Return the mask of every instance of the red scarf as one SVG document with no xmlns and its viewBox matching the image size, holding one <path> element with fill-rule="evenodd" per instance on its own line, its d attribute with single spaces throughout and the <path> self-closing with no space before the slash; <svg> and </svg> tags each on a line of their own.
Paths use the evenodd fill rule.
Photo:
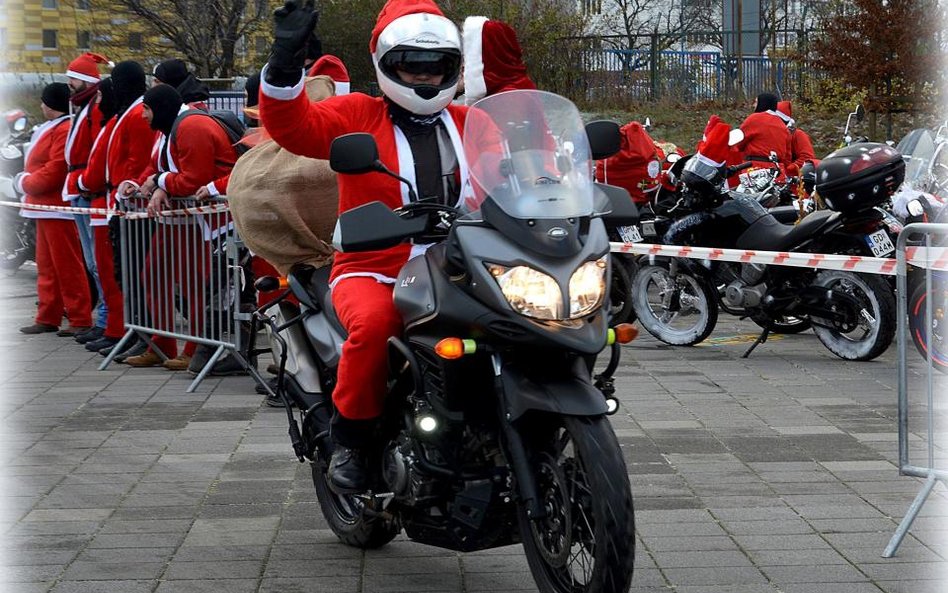
<svg viewBox="0 0 948 593">
<path fill-rule="evenodd" d="M 98 91 L 101 81 L 94 84 L 83 90 L 73 94 L 70 99 L 71 103 L 76 106 L 84 106 Z"/>
</svg>

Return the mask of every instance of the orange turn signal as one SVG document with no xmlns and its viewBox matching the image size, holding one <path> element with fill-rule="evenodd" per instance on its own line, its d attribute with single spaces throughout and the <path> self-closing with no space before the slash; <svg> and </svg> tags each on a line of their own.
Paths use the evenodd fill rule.
<svg viewBox="0 0 948 593">
<path fill-rule="evenodd" d="M 633 324 L 627 323 L 617 324 L 614 328 L 615 334 L 615 341 L 621 344 L 625 344 L 634 340 L 638 336 L 639 331 Z"/>
<path fill-rule="evenodd" d="M 466 340 L 458 338 L 444 338 L 436 344 L 435 349 L 436 354 L 442 358 L 449 360 L 459 359 L 466 354 L 470 354 L 476 352 L 476 342 L 473 340 Z"/>
<path fill-rule="evenodd" d="M 279 279 L 279 288 L 282 290 L 289 288 L 288 278 L 286 277 L 281 276 Z"/>
</svg>

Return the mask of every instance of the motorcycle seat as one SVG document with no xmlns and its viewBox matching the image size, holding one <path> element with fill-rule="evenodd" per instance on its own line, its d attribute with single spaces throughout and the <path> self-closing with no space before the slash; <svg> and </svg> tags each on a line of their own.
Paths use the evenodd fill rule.
<svg viewBox="0 0 948 593">
<path fill-rule="evenodd" d="M 343 326 L 336 313 L 332 304 L 329 276 L 331 271 L 331 266 L 325 266 L 318 268 L 305 264 L 296 264 L 289 273 L 290 284 L 295 296 L 305 305 L 309 308 L 323 313 L 333 328 L 337 330 L 343 338 L 347 337 L 348 333 Z"/>
<path fill-rule="evenodd" d="M 796 225 L 781 224 L 774 216 L 765 216 L 760 218 L 739 237 L 736 243 L 737 249 L 744 249 L 774 251 L 788 251 L 799 245 L 820 229 L 838 219 L 841 215 L 836 212 L 828 210 L 821 210 L 810 214 Z"/>
</svg>

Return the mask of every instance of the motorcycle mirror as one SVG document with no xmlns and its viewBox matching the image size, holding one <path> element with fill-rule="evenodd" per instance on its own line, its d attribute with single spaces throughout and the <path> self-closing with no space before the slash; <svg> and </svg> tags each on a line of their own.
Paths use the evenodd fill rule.
<svg viewBox="0 0 948 593">
<path fill-rule="evenodd" d="M 381 171 L 381 164 L 379 160 L 378 148 L 372 135 L 367 133 L 351 133 L 337 137 L 333 140 L 330 149 L 330 168 L 337 173 L 352 174 L 360 174 Z"/>
<path fill-rule="evenodd" d="M 858 104 L 856 108 L 855 113 L 856 120 L 861 123 L 864 118 L 865 110 L 862 104 Z"/>
<path fill-rule="evenodd" d="M 600 160 L 608 158 L 618 153 L 621 148 L 621 135 L 619 126 L 616 122 L 605 120 L 598 120 L 586 124 L 585 128 L 591 151 L 592 160 Z"/>
<path fill-rule="evenodd" d="M 24 116 L 17 119 L 14 123 L 12 127 L 15 132 L 21 132 L 25 130 L 27 126 L 27 118 Z"/>
<path fill-rule="evenodd" d="M 599 215 L 611 226 L 621 226 L 638 224 L 640 217 L 640 213 L 638 208 L 631 198 L 628 191 L 621 187 L 604 184 L 596 182 L 595 186 L 596 190 L 595 194 Z"/>
<path fill-rule="evenodd" d="M 728 142 L 728 146 L 734 146 L 740 144 L 744 139 L 744 135 L 743 131 L 739 128 L 735 128 L 730 131 Z"/>
</svg>

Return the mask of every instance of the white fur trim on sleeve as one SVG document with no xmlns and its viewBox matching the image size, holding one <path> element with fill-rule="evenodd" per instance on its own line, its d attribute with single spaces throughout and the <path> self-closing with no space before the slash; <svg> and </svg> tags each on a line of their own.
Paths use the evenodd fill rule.
<svg viewBox="0 0 948 593">
<path fill-rule="evenodd" d="M 293 100 L 303 93 L 305 80 L 305 70 L 301 70 L 301 75 L 300 79 L 296 85 L 292 87 L 278 87 L 268 84 L 265 79 L 268 67 L 266 64 L 261 72 L 261 77 L 260 88 L 265 95 L 272 98 L 280 100 Z"/>
<path fill-rule="evenodd" d="M 211 196 L 219 196 L 220 194 L 214 182 L 210 182 L 205 186 Z"/>
<path fill-rule="evenodd" d="M 167 192 L 166 182 L 167 176 L 171 173 L 166 172 L 159 175 L 157 182 L 158 187 L 159 187 Z"/>
<path fill-rule="evenodd" d="M 25 194 L 22 183 L 25 178 L 31 173 L 21 172 L 15 176 L 14 181 L 14 187 L 19 194 Z"/>
<path fill-rule="evenodd" d="M 483 27 L 489 18 L 478 15 L 477 17 L 468 17 L 465 21 L 463 27 L 464 87 L 465 100 L 469 105 L 487 95 L 486 82 L 484 78 L 483 45 Z"/>
</svg>

